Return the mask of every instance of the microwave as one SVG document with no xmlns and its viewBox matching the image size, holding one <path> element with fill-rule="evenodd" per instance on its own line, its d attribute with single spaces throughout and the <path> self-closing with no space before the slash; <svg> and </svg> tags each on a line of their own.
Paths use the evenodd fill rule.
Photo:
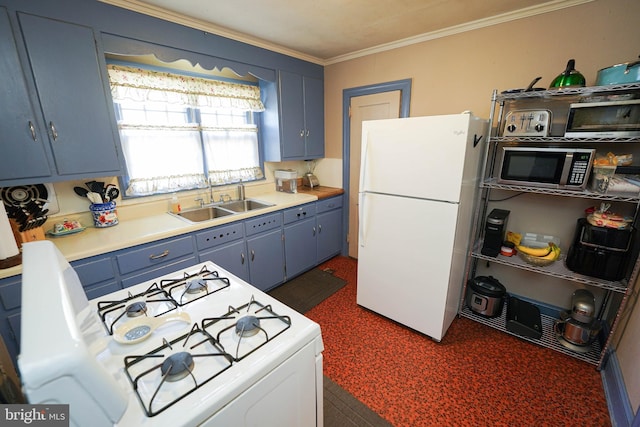
<svg viewBox="0 0 640 427">
<path fill-rule="evenodd" d="M 566 138 L 625 138 L 640 137 L 640 99 L 633 99 L 629 100 L 574 103 L 570 105 L 565 134 Z"/>
<path fill-rule="evenodd" d="M 596 149 L 575 148 L 528 147 L 502 147 L 502 157 L 499 169 L 498 183 L 507 184 L 570 190 L 585 190 L 595 155 Z"/>
</svg>

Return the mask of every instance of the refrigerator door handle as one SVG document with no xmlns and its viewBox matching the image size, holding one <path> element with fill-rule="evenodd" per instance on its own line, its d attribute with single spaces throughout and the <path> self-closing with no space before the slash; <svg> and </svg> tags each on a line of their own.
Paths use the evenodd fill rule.
<svg viewBox="0 0 640 427">
<path fill-rule="evenodd" d="M 366 179 L 368 170 L 367 165 L 368 160 L 369 156 L 369 149 L 370 145 L 368 139 L 363 139 L 364 147 L 361 160 L 361 174 L 360 178 L 359 187 L 360 191 L 364 191 L 366 189 L 365 186 Z"/>
<path fill-rule="evenodd" d="M 366 216 L 364 215 L 365 209 L 365 201 L 366 193 L 359 193 L 359 204 L 358 208 L 359 214 L 358 212 L 359 218 L 359 229 L 358 244 L 361 248 L 365 246 L 365 234 L 364 230 L 366 225 Z"/>
</svg>

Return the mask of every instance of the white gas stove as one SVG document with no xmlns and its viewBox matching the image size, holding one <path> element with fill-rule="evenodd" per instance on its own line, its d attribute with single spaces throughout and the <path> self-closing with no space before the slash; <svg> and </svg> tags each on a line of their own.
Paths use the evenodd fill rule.
<svg viewBox="0 0 640 427">
<path fill-rule="evenodd" d="M 319 325 L 211 262 L 207 262 L 88 301 L 76 273 L 50 241 L 26 243 L 23 250 L 21 353 L 17 359 L 28 403 L 69 404 L 72 425 L 83 426 L 89 425 L 148 426 L 154 425 L 207 426 L 322 426 L 322 341 Z"/>
</svg>

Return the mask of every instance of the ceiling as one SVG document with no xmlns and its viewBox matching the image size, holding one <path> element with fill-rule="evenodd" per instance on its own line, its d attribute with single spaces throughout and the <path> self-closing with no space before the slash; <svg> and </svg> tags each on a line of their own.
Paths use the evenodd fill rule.
<svg viewBox="0 0 640 427">
<path fill-rule="evenodd" d="M 104 2 L 280 52 L 324 65 L 379 51 L 537 14 L 543 13 L 587 2 L 592 0 L 363 0 L 179 0 L 100 0 Z"/>
</svg>

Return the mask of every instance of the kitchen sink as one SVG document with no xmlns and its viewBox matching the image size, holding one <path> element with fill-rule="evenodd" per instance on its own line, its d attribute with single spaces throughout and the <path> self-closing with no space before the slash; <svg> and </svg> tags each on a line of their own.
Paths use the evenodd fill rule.
<svg viewBox="0 0 640 427">
<path fill-rule="evenodd" d="M 206 207 L 198 208 L 186 210 L 178 213 L 169 213 L 172 215 L 177 216 L 191 222 L 195 223 L 214 219 L 234 214 L 235 212 L 229 210 L 223 209 L 217 206 L 210 206 Z"/>
<path fill-rule="evenodd" d="M 245 200 L 240 200 L 223 203 L 217 206 L 235 212 L 245 212 L 268 207 L 275 206 L 272 204 L 265 203 L 254 200 L 249 199 Z"/>
</svg>

